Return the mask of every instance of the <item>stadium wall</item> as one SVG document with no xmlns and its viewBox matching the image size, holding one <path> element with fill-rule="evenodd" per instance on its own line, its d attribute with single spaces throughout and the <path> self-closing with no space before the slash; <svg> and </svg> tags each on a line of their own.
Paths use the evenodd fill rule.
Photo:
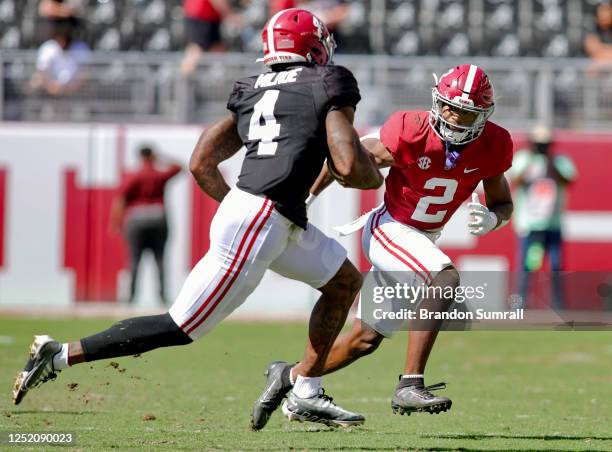
<svg viewBox="0 0 612 452">
<path fill-rule="evenodd" d="M 92 125 L 3 123 L 0 127 L 0 306 L 67 306 L 93 302 L 116 303 L 126 297 L 128 287 L 127 254 L 121 238 L 108 233 L 108 219 L 111 200 L 124 172 L 137 166 L 137 147 L 146 143 L 186 165 L 201 128 L 188 126 Z M 612 134 L 559 131 L 555 150 L 570 155 L 578 167 L 579 179 L 570 192 L 565 226 L 566 242 L 564 249 L 567 271 L 610 270 L 612 266 L 612 201 L 607 183 L 612 162 Z M 217 204 L 204 195 L 186 171 L 169 184 L 166 201 L 171 231 L 166 256 L 169 295 L 177 294 L 188 271 L 207 249 L 209 226 Z M 516 239 L 511 227 L 479 239 L 471 236 L 466 231 L 467 208 L 463 207 L 450 221 L 443 234 L 440 244 L 460 268 L 466 270 L 511 270 L 517 268 Z M 317 294 L 304 284 L 288 281 L 268 271 L 263 283 L 242 308 L 246 313 L 277 315 L 300 314 L 309 310 Z M 312 221 L 333 236 L 332 226 L 347 222 L 380 203 L 382 192 L 361 192 L 333 186 L 311 208 Z M 157 304 L 155 268 L 151 257 L 144 260 L 136 306 L 149 307 Z M 339 238 L 353 260 L 365 270 L 369 267 L 360 252 L 360 235 Z M 222 171 L 229 181 L 235 181 L 240 167 L 241 153 L 223 164 Z M 525 145 L 525 135 L 519 133 L 514 136 L 517 149 Z"/>
</svg>

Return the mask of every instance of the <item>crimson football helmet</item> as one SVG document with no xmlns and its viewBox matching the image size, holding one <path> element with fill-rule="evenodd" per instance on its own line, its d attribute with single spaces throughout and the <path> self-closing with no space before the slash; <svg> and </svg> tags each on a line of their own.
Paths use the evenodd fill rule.
<svg viewBox="0 0 612 452">
<path fill-rule="evenodd" d="M 482 69 L 475 65 L 464 64 L 450 69 L 438 79 L 434 73 L 436 84 L 432 90 L 432 107 L 429 117 L 431 127 L 441 139 L 452 144 L 461 145 L 471 142 L 478 138 L 483 132 L 486 122 L 494 111 L 493 88 L 488 77 Z M 442 115 L 442 109 L 447 105 L 452 109 L 457 109 L 469 116 L 474 118 L 472 124 L 456 124 L 446 121 Z"/>
<path fill-rule="evenodd" d="M 309 11 L 295 8 L 291 8 L 276 13 L 264 27 L 262 34 L 264 57 L 261 61 L 268 66 L 284 63 L 309 62 L 319 65 L 326 65 L 331 62 L 336 44 L 332 36 L 324 23 Z"/>
</svg>

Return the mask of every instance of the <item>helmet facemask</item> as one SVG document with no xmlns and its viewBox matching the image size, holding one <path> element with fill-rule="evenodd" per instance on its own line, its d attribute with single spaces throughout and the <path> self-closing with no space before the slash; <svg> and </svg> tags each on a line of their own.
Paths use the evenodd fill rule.
<svg viewBox="0 0 612 452">
<path fill-rule="evenodd" d="M 330 33 L 328 36 L 321 39 L 321 42 L 325 49 L 328 55 L 328 58 L 326 64 L 327 65 L 333 64 L 333 58 L 336 47 L 337 49 L 337 44 L 333 36 L 334 35 Z"/>
<path fill-rule="evenodd" d="M 333 56 L 337 45 L 333 36 L 328 30 L 324 23 L 315 16 L 313 16 L 313 24 L 318 28 L 318 43 L 320 44 L 327 55 L 327 57 L 324 62 L 319 59 L 320 55 L 313 55 L 314 52 L 318 53 L 322 51 L 318 46 L 312 47 L 308 55 L 309 62 L 312 62 L 321 65 L 326 65 L 333 64 Z"/>
<path fill-rule="evenodd" d="M 433 129 L 440 138 L 445 141 L 455 145 L 463 145 L 475 140 L 481 135 L 484 130 L 485 124 L 494 111 L 493 105 L 487 108 L 482 108 L 471 105 L 472 101 L 459 98 L 452 100 L 442 96 L 435 86 L 432 90 L 432 108 L 430 112 L 430 124 Z M 443 118 L 443 108 L 446 104 L 453 109 L 457 109 L 474 114 L 474 119 L 472 123 L 468 125 L 462 125 L 449 122 Z"/>
</svg>

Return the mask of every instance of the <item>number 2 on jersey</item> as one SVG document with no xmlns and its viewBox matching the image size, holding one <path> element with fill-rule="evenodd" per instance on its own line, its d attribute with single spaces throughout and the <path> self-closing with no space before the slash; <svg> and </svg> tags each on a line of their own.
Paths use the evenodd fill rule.
<svg viewBox="0 0 612 452">
<path fill-rule="evenodd" d="M 258 146 L 257 155 L 275 155 L 277 149 L 278 143 L 273 140 L 280 135 L 281 126 L 276 120 L 274 113 L 274 109 L 279 96 L 280 90 L 267 90 L 262 97 L 254 106 L 254 110 L 250 120 L 248 135 L 248 140 L 260 140 Z M 264 124 L 261 123 L 262 117 Z"/>
<path fill-rule="evenodd" d="M 441 210 L 434 214 L 427 213 L 427 210 L 430 205 L 435 204 L 441 205 L 449 203 L 453 198 L 459 183 L 454 179 L 437 178 L 433 178 L 426 181 L 424 188 L 429 189 L 434 189 L 439 186 L 445 187 L 444 193 L 440 196 L 427 196 L 420 199 L 417 204 L 411 218 L 417 221 L 428 223 L 437 223 L 443 221 L 443 220 L 448 210 Z"/>
</svg>

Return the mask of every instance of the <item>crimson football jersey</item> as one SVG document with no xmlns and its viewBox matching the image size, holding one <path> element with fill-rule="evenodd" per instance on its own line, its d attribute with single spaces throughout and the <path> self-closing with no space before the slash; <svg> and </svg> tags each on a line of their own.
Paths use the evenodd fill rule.
<svg viewBox="0 0 612 452">
<path fill-rule="evenodd" d="M 391 115 L 380 131 L 381 141 L 393 156 L 395 161 L 385 181 L 385 203 L 392 217 L 400 222 L 422 230 L 433 230 L 442 227 L 459 207 L 473 192 L 481 180 L 503 173 L 511 167 L 513 145 L 509 132 L 496 124 L 487 122 L 482 135 L 476 140 L 465 145 L 452 148 L 461 152 L 453 167 L 446 168 L 446 157 L 445 144 L 437 135 L 429 124 L 429 113 L 424 111 L 401 111 Z"/>
</svg>

